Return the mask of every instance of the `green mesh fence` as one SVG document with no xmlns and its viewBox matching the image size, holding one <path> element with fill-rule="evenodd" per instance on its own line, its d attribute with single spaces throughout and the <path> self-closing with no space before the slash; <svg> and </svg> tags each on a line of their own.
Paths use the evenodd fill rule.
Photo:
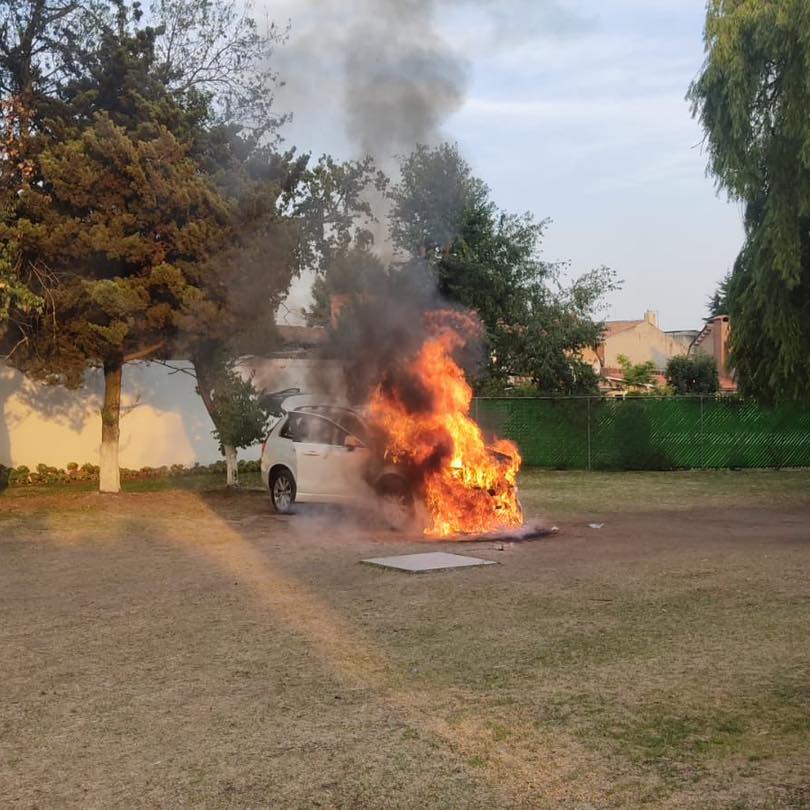
<svg viewBox="0 0 810 810">
<path fill-rule="evenodd" d="M 634 470 L 651 469 L 789 467 L 810 466 L 810 409 L 803 405 L 787 403 L 774 408 L 762 408 L 750 402 L 730 397 L 632 397 L 624 399 L 583 398 L 477 398 L 473 405 L 475 417 L 487 432 L 514 440 L 519 446 L 526 465 L 560 469 Z"/>
</svg>

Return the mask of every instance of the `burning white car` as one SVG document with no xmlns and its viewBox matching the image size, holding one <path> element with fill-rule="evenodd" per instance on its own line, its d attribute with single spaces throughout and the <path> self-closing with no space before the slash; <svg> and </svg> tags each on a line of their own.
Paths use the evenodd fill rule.
<svg viewBox="0 0 810 810">
<path fill-rule="evenodd" d="M 403 528 L 413 513 L 414 500 L 409 480 L 396 465 L 383 463 L 370 447 L 370 431 L 362 416 L 353 409 L 313 395 L 282 392 L 277 396 L 278 416 L 262 446 L 261 467 L 262 478 L 270 493 L 273 509 L 281 514 L 291 512 L 294 502 L 359 503 L 379 500 L 386 518 L 395 528 Z"/>
</svg>

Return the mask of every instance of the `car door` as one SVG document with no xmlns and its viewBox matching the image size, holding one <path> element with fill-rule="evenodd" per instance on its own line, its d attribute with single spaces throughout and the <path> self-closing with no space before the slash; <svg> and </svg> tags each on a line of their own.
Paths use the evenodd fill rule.
<svg viewBox="0 0 810 810">
<path fill-rule="evenodd" d="M 331 461 L 336 491 L 344 499 L 351 500 L 360 498 L 365 494 L 367 486 L 366 480 L 370 457 L 370 451 L 357 436 L 341 427 L 337 427 L 335 438 L 335 446 Z"/>
<path fill-rule="evenodd" d="M 334 436 L 336 426 L 328 420 L 318 415 L 306 413 L 291 414 L 289 434 L 294 443 L 296 458 L 298 495 L 304 498 L 310 496 L 326 498 L 334 488 L 334 477 L 332 455 Z"/>
</svg>

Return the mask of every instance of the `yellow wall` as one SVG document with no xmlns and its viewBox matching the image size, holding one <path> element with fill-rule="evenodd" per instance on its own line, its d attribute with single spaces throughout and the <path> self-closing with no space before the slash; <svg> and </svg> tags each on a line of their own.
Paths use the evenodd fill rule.
<svg viewBox="0 0 810 810">
<path fill-rule="evenodd" d="M 101 372 L 90 372 L 82 389 L 74 391 L 34 383 L 9 367 L 0 363 L 0 465 L 11 466 L 45 464 L 62 468 L 69 462 L 97 464 L 101 429 L 99 410 L 103 385 Z M 211 433 L 212 423 L 195 389 L 195 379 L 183 373 L 172 374 L 162 365 L 151 363 L 135 363 L 125 366 L 123 374 L 120 449 L 120 466 L 132 468 L 178 464 L 209 463 L 222 457 Z M 339 373 L 336 364 L 299 358 L 270 360 L 253 358 L 245 363 L 244 374 L 253 374 L 257 389 L 272 391 L 295 386 L 307 391 L 325 390 L 340 397 Z M 239 450 L 241 458 L 257 458 L 258 447 Z"/>
<path fill-rule="evenodd" d="M 663 370 L 672 356 L 687 354 L 683 342 L 669 336 L 649 322 L 644 321 L 639 324 L 607 338 L 604 345 L 605 353 L 605 367 L 612 368 L 619 368 L 618 356 L 625 355 L 634 364 L 652 361 L 658 369 Z"/>
<path fill-rule="evenodd" d="M 0 464 L 11 466 L 45 464 L 61 467 L 72 461 L 97 463 L 101 429 L 99 411 L 102 381 L 100 372 L 89 372 L 84 389 L 74 391 L 34 383 L 9 367 L 0 366 Z M 170 375 L 164 367 L 153 364 L 133 364 L 125 367 L 123 379 L 120 460 L 122 466 L 131 468 L 214 461 L 219 455 L 216 443 L 211 435 L 210 420 L 194 390 L 194 381 L 185 374 Z"/>
</svg>

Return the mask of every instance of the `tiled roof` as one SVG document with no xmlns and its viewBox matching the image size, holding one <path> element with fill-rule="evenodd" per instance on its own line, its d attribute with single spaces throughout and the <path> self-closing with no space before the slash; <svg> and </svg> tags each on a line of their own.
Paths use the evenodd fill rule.
<svg viewBox="0 0 810 810">
<path fill-rule="evenodd" d="M 605 324 L 604 338 L 610 337 L 618 333 L 632 328 L 646 322 L 643 320 L 620 320 L 618 321 L 607 321 Z"/>
</svg>

